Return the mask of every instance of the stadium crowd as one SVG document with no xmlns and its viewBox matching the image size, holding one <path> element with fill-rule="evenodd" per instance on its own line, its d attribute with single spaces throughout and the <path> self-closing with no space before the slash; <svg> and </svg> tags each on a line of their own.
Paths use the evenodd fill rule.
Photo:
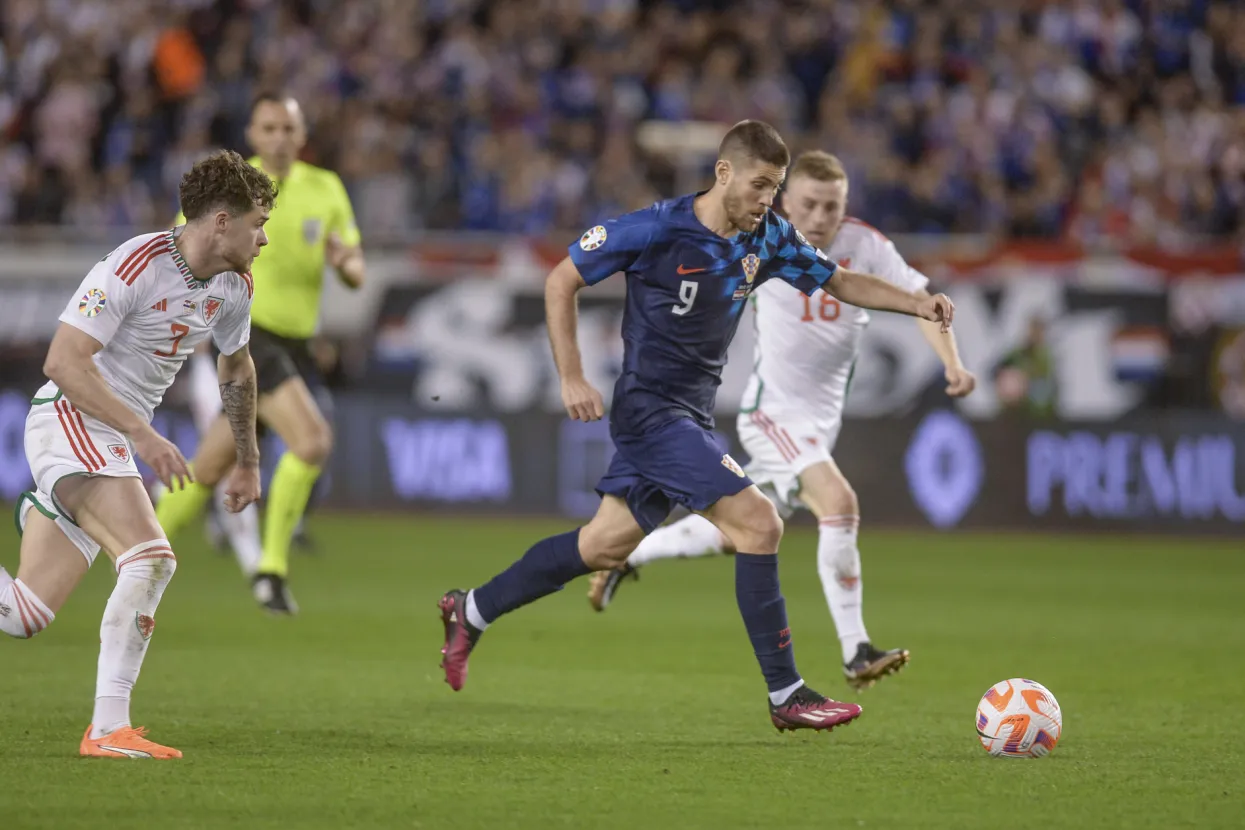
<svg viewBox="0 0 1245 830">
<path fill-rule="evenodd" d="M 671 193 L 678 183 L 674 161 L 640 147 L 636 127 L 646 119 L 732 121 L 752 116 L 774 122 L 797 150 L 819 146 L 841 155 L 852 178 L 853 213 L 893 232 L 980 232 L 1103 243 L 1187 245 L 1210 235 L 1240 240 L 1245 219 L 1245 8 L 1202 0 L 936 0 L 806 0 L 794 3 L 591 0 L 4 0 L 0 17 L 0 223 L 146 228 L 173 215 L 177 180 L 193 161 L 217 145 L 243 149 L 249 100 L 260 89 L 283 88 L 302 101 L 310 127 L 307 159 L 341 172 L 368 234 L 376 238 L 428 228 L 461 228 L 538 234 L 573 229 Z"/>
</svg>

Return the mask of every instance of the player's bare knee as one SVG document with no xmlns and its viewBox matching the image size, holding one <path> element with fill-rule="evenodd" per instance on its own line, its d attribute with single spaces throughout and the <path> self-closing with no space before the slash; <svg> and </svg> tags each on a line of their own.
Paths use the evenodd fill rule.
<svg viewBox="0 0 1245 830">
<path fill-rule="evenodd" d="M 328 424 L 321 422 L 305 430 L 292 444 L 290 451 L 303 462 L 312 466 L 322 466 L 328 459 L 332 451 L 333 439 L 332 431 Z"/>
<path fill-rule="evenodd" d="M 580 533 L 579 551 L 586 565 L 594 570 L 607 570 L 622 566 L 635 548 L 637 543 L 610 534 L 590 532 L 587 525 Z"/>
<path fill-rule="evenodd" d="M 838 515 L 858 515 L 860 512 L 859 501 L 856 492 L 845 479 L 842 482 L 842 486 L 837 495 L 837 500 L 835 503 Z"/>
<path fill-rule="evenodd" d="M 860 510 L 857 494 L 846 480 L 841 478 L 832 486 L 825 489 L 810 507 L 817 518 L 822 519 L 833 516 L 859 515 Z"/>
<path fill-rule="evenodd" d="M 854 490 L 838 468 L 829 463 L 823 463 L 806 470 L 800 477 L 800 499 L 818 519 L 843 515 L 859 515 L 859 502 Z"/>
<path fill-rule="evenodd" d="M 233 465 L 236 459 L 232 445 L 227 451 L 217 452 L 210 448 L 205 447 L 196 455 L 191 464 L 193 474 L 196 482 L 213 489 L 224 478 Z"/>
<path fill-rule="evenodd" d="M 768 499 L 763 498 L 756 501 L 750 508 L 741 527 L 731 534 L 736 550 L 748 553 L 768 554 L 777 552 L 783 535 L 784 524 L 775 507 Z"/>
<path fill-rule="evenodd" d="M 622 566 L 643 537 L 642 533 L 637 534 L 625 533 L 604 523 L 594 520 L 581 528 L 579 538 L 579 551 L 586 565 L 594 570 L 606 570 Z"/>
</svg>

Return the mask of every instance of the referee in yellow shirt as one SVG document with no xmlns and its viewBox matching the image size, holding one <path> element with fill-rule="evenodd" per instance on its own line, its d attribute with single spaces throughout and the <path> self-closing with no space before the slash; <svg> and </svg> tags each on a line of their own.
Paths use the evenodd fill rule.
<svg viewBox="0 0 1245 830">
<path fill-rule="evenodd" d="M 266 499 L 262 555 L 252 583 L 256 600 L 269 611 L 292 615 L 297 609 L 287 583 L 291 539 L 332 445 L 332 430 L 315 403 L 311 389 L 322 381 L 307 344 L 317 328 L 324 272 L 327 264 L 348 287 L 358 288 L 365 279 L 365 264 L 353 211 L 342 182 L 335 173 L 297 160 L 307 138 L 300 105 L 290 97 L 265 92 L 254 99 L 246 140 L 257 154 L 249 162 L 263 170 L 278 184 L 278 198 L 265 229 L 270 240 L 264 256 L 255 259 L 250 350 L 257 369 L 258 419 L 281 438 L 287 449 L 276 466 Z M 168 493 L 158 503 L 157 516 L 170 537 L 199 515 L 234 462 L 235 450 L 227 423 L 219 416 L 203 436 L 193 463 L 196 482 L 182 490 Z"/>
</svg>

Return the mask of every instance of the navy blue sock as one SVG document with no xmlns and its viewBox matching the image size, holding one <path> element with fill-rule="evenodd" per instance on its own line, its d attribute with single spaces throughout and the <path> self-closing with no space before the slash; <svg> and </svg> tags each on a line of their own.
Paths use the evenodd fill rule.
<svg viewBox="0 0 1245 830">
<path fill-rule="evenodd" d="M 485 621 L 490 623 L 502 615 L 559 590 L 569 581 L 591 572 L 580 556 L 578 548 L 579 529 L 547 538 L 536 543 L 514 564 L 474 591 L 475 606 Z"/>
<path fill-rule="evenodd" d="M 784 600 L 780 592 L 777 554 L 759 555 L 737 553 L 735 557 L 737 602 L 757 658 L 770 692 L 778 691 L 791 686 L 800 680 L 795 664 Z"/>
</svg>

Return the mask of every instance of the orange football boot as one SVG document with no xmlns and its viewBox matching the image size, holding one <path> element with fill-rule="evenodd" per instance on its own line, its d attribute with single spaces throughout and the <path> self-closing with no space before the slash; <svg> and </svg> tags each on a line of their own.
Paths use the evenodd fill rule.
<svg viewBox="0 0 1245 830">
<path fill-rule="evenodd" d="M 90 739 L 92 727 L 88 726 L 80 745 L 80 755 L 84 757 L 145 759 L 179 759 L 183 756 L 179 750 L 157 744 L 145 738 L 146 728 L 127 726 L 96 739 Z"/>
</svg>

